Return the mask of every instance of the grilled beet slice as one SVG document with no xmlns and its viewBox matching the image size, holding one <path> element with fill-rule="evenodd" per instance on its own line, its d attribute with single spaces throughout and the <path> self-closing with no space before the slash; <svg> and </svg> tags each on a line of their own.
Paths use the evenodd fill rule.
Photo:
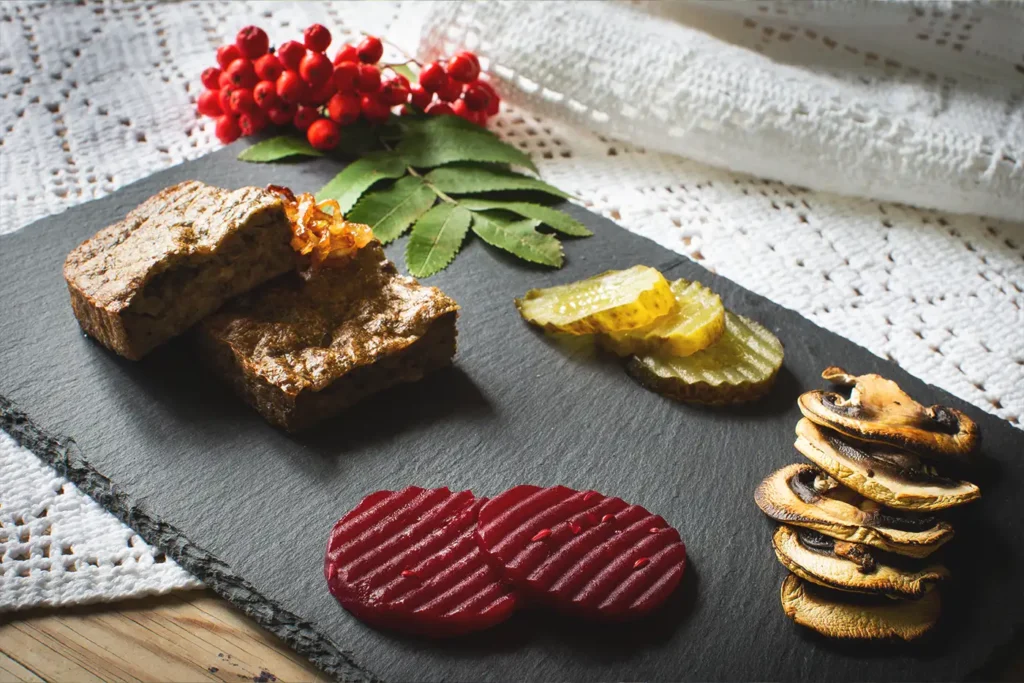
<svg viewBox="0 0 1024 683">
<path fill-rule="evenodd" d="M 488 501 L 480 511 L 476 536 L 482 548 L 504 572 L 504 577 L 524 593 L 554 607 L 586 616 L 610 620 L 629 619 L 643 615 L 658 607 L 678 585 L 685 569 L 686 553 L 678 532 L 662 519 L 641 507 L 591 491 L 580 492 L 561 486 L 546 488 L 522 484 Z"/>
<path fill-rule="evenodd" d="M 478 499 L 469 491 L 453 493 L 446 488 L 436 489 L 409 487 L 399 492 L 379 491 L 369 495 L 335 525 L 330 536 L 324 568 L 330 592 L 351 613 L 374 626 L 432 636 L 450 636 L 484 629 L 504 621 L 517 607 L 517 594 L 501 580 L 481 551 L 474 536 L 478 512 L 487 499 Z"/>
</svg>

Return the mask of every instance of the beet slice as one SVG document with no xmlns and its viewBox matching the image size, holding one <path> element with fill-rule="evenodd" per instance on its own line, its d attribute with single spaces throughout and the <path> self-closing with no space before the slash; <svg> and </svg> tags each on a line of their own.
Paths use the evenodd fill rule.
<svg viewBox="0 0 1024 683">
<path fill-rule="evenodd" d="M 581 492 L 562 486 L 546 488 L 521 484 L 485 503 L 480 512 L 476 536 L 483 550 L 502 568 L 504 577 L 524 593 L 558 609 L 609 620 L 629 619 L 644 615 L 661 605 L 679 583 L 685 569 L 686 551 L 678 532 L 659 517 L 636 505 L 592 491 Z"/>
<path fill-rule="evenodd" d="M 348 611 L 366 622 L 379 627 L 432 636 L 450 636 L 484 629 L 504 621 L 517 607 L 517 595 L 513 589 L 500 580 L 500 573 L 492 567 L 474 539 L 478 512 L 487 499 L 478 499 L 469 491 L 453 493 L 446 488 L 436 489 L 409 487 L 400 491 L 379 491 L 369 495 L 333 526 L 323 567 L 330 592 Z"/>
</svg>

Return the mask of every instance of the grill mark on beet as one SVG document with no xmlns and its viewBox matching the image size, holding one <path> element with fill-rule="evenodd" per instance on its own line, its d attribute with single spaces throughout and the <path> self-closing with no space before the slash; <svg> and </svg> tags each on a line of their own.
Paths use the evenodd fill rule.
<svg viewBox="0 0 1024 683">
<path fill-rule="evenodd" d="M 595 492 L 578 492 L 562 487 L 546 489 L 521 485 L 489 501 L 481 513 L 477 536 L 482 548 L 503 567 L 506 579 L 529 594 L 558 606 L 593 616 L 618 619 L 637 616 L 658 607 L 678 585 L 685 567 L 685 549 L 676 530 L 641 506 L 628 504 L 618 498 L 607 498 Z"/>
<path fill-rule="evenodd" d="M 411 486 L 403 491 L 373 493 L 334 526 L 325 561 L 325 573 L 332 593 L 348 611 L 375 625 L 429 635 L 453 635 L 483 629 L 503 621 L 514 611 L 518 600 L 514 590 L 500 581 L 499 573 L 490 565 L 476 542 L 477 513 L 487 499 L 477 499 L 468 491 L 452 493 L 445 489 L 426 490 Z"/>
</svg>

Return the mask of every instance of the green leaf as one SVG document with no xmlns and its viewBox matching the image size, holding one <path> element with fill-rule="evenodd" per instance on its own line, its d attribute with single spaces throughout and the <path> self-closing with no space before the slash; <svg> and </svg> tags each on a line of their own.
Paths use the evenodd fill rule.
<svg viewBox="0 0 1024 683">
<path fill-rule="evenodd" d="M 397 73 L 403 76 L 412 84 L 416 84 L 418 80 L 418 76 L 410 67 L 407 62 L 404 64 L 400 64 L 392 65 L 390 68 Z"/>
<path fill-rule="evenodd" d="M 420 168 L 431 168 L 454 162 L 471 161 L 516 164 L 536 172 L 536 168 L 529 156 L 520 150 L 502 141 L 495 135 L 481 127 L 454 116 L 434 116 L 424 120 L 416 120 L 405 126 L 405 133 L 397 149 L 410 165 Z"/>
<path fill-rule="evenodd" d="M 387 178 L 397 178 L 405 175 L 408 166 L 400 156 L 390 152 L 381 152 L 365 156 L 351 163 L 317 193 L 317 200 L 336 199 L 339 203 L 342 212 L 347 213 L 363 193 L 379 180 Z"/>
<path fill-rule="evenodd" d="M 259 142 L 242 151 L 238 156 L 238 160 L 257 163 L 263 163 L 270 162 L 293 156 L 304 156 L 319 157 L 324 156 L 322 152 L 314 148 L 304 139 L 289 135 L 282 135 Z"/>
<path fill-rule="evenodd" d="M 543 192 L 561 198 L 569 198 L 568 194 L 538 179 L 497 167 L 471 164 L 453 164 L 435 169 L 426 176 L 427 180 L 444 193 L 471 194 L 494 191 L 511 190 L 533 190 Z"/>
<path fill-rule="evenodd" d="M 473 215 L 466 209 L 446 202 L 442 202 L 425 213 L 415 224 L 406 248 L 406 265 L 410 273 L 417 277 L 427 277 L 443 269 L 449 265 L 459 250 L 469 229 Z"/>
<path fill-rule="evenodd" d="M 464 207 L 474 211 L 487 210 L 502 210 L 511 212 L 527 218 L 535 219 L 566 235 L 582 237 L 590 236 L 594 234 L 581 223 L 566 213 L 549 207 L 533 203 L 474 198 L 467 198 L 459 201 Z"/>
<path fill-rule="evenodd" d="M 398 180 L 391 188 L 366 194 L 346 216 L 347 220 L 368 225 L 372 228 L 375 235 L 384 245 L 399 237 L 403 233 L 434 204 L 437 195 L 419 177 L 406 176 Z"/>
<path fill-rule="evenodd" d="M 346 125 L 343 129 L 338 147 L 333 150 L 333 155 L 344 158 L 357 158 L 380 148 L 380 142 L 376 134 L 379 130 L 372 124 L 362 119 L 352 124 Z"/>
<path fill-rule="evenodd" d="M 516 221 L 505 221 L 499 218 L 482 213 L 473 213 L 473 232 L 487 243 L 511 253 L 527 261 L 561 268 L 564 258 L 561 244 L 553 235 L 540 233 L 535 230 L 540 221 L 531 219 Z"/>
</svg>

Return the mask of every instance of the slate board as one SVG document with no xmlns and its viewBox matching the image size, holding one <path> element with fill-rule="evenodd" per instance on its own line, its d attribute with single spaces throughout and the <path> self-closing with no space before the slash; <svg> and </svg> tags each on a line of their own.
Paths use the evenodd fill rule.
<svg viewBox="0 0 1024 683">
<path fill-rule="evenodd" d="M 64 257 L 74 246 L 161 189 L 190 177 L 229 188 L 273 182 L 309 192 L 320 187 L 338 168 L 327 160 L 259 166 L 237 162 L 237 146 L 154 175 L 114 194 L 0 239 L 0 401 L 1 425 L 194 573 L 325 669 L 340 677 L 394 680 L 866 680 L 962 679 L 1008 642 L 1024 610 L 1024 531 L 1019 500 L 1024 480 L 1024 432 L 910 376 L 894 365 L 662 247 L 575 207 L 570 210 L 596 233 L 593 238 L 566 242 L 567 266 L 560 271 L 529 267 L 473 239 L 451 268 L 430 280 L 462 304 L 456 365 L 419 383 L 385 392 L 311 434 L 290 436 L 272 428 L 195 365 L 188 348 L 175 342 L 139 363 L 125 362 L 81 335 L 60 273 Z M 958 535 L 943 553 L 956 578 L 946 591 L 942 626 L 928 643 L 906 646 L 835 643 L 795 626 L 782 614 L 778 594 L 785 573 L 770 548 L 773 525 L 753 504 L 753 489 L 771 470 L 802 459 L 792 446 L 798 393 L 824 385 L 818 374 L 829 364 L 892 377 L 925 404 L 944 403 L 963 409 L 983 426 L 985 458 L 975 478 L 983 489 L 983 500 L 951 515 Z M 629 626 L 606 627 L 529 611 L 488 632 L 442 643 L 373 631 L 350 616 L 327 594 L 321 561 L 328 532 L 335 520 L 371 491 L 415 484 L 465 489 L 489 496 L 521 482 L 592 488 L 644 505 L 681 530 L 691 560 L 680 589 L 659 615 Z M 770 397 L 742 410 L 709 410 L 675 404 L 641 388 L 610 358 L 579 344 L 563 346 L 521 322 L 511 300 L 532 287 L 547 286 L 638 263 L 659 267 L 667 276 L 699 279 L 721 293 L 728 307 L 770 326 L 785 344 L 786 364 Z M 400 265 L 404 241 L 388 250 Z"/>
</svg>

